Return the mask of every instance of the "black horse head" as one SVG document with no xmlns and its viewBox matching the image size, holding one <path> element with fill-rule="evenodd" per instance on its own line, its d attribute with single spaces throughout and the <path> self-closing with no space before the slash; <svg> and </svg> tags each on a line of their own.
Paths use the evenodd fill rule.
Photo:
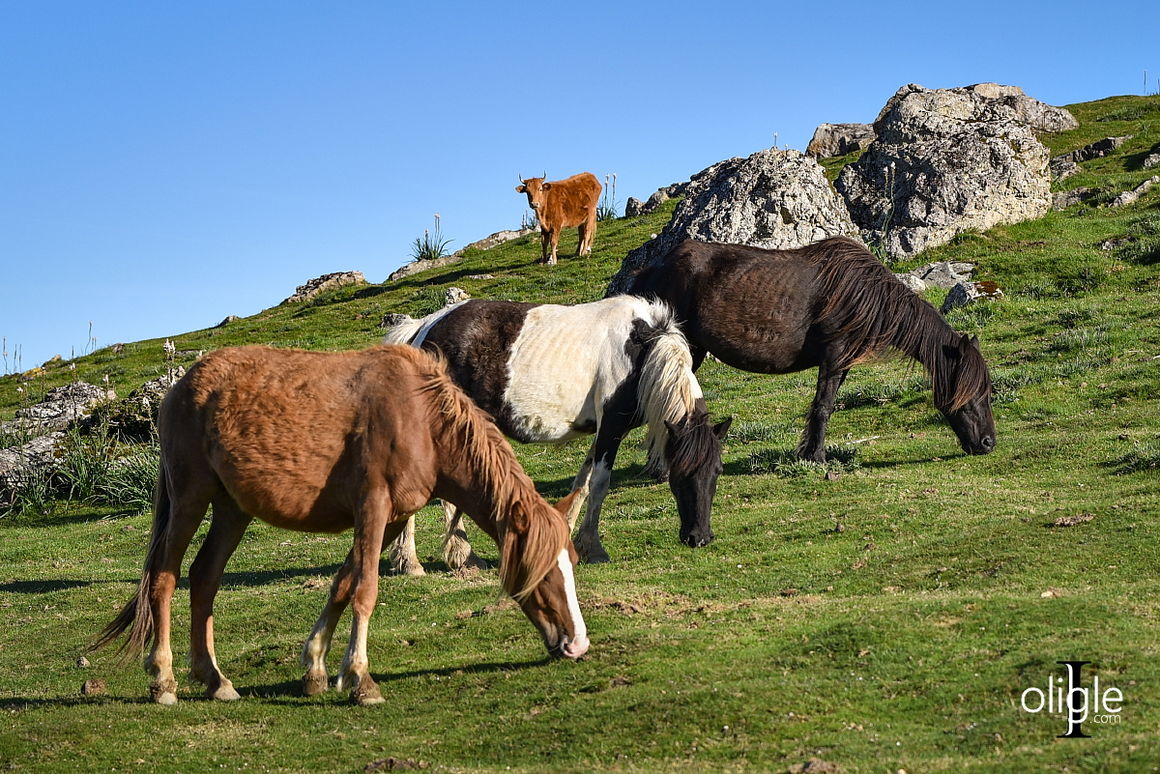
<svg viewBox="0 0 1160 774">
<path fill-rule="evenodd" d="M 681 523 L 679 536 L 682 542 L 694 548 L 706 545 L 715 538 L 711 528 L 711 511 L 718 478 L 723 469 L 721 458 L 721 444 L 732 421 L 731 417 L 713 425 L 707 412 L 698 410 L 679 423 L 665 422 L 668 432 L 665 448 L 665 458 L 668 465 L 668 482 L 676 500 Z"/>
</svg>

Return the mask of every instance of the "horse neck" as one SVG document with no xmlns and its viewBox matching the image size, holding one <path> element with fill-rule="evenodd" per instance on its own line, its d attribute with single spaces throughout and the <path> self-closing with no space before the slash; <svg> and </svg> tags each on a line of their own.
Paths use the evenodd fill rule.
<svg viewBox="0 0 1160 774">
<path fill-rule="evenodd" d="M 904 313 L 909 318 L 907 324 L 899 326 L 892 343 L 893 347 L 905 353 L 923 365 L 923 366 L 936 384 L 946 367 L 945 346 L 956 346 L 961 335 L 953 329 L 933 306 L 924 300 L 915 295 L 908 299 L 912 307 Z"/>
</svg>

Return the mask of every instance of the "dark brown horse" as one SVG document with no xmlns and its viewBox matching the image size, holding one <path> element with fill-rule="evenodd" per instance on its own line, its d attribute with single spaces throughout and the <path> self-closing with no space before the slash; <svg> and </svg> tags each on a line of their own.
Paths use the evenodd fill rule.
<svg viewBox="0 0 1160 774">
<path fill-rule="evenodd" d="M 990 402 L 992 384 L 976 339 L 955 332 L 932 306 L 912 292 L 862 246 L 846 238 L 831 238 L 797 250 L 770 250 L 737 245 L 684 241 L 659 262 L 631 278 L 624 292 L 663 299 L 675 308 L 699 366 L 707 351 L 733 367 L 752 372 L 781 374 L 818 367 L 816 393 L 798 453 L 804 460 L 823 461 L 825 457 L 825 431 L 837 392 L 852 366 L 893 347 L 924 364 L 932 380 L 935 406 L 945 415 L 966 453 L 986 454 L 995 448 L 995 428 Z"/>
<path fill-rule="evenodd" d="M 130 629 L 126 650 L 137 655 L 153 639 L 147 662 L 153 700 L 166 705 L 177 702 L 170 641 L 170 607 L 183 556 L 209 505 L 213 504 L 211 527 L 190 569 L 192 673 L 216 700 L 240 697 L 215 661 L 212 608 L 225 565 L 253 517 L 290 530 L 336 533 L 354 527 L 354 544 L 332 583 L 329 600 L 303 649 L 306 694 L 327 690 L 325 659 L 336 624 L 347 605 L 353 603 L 354 623 L 336 687 L 349 685 L 352 699 L 364 705 L 383 701 L 369 671 L 366 649 L 368 619 L 376 605 L 379 553 L 401 530 L 409 517 L 435 496 L 459 504 L 500 547 L 500 581 L 539 630 L 551 655 L 579 658 L 589 645 L 576 598 L 573 569 L 576 560 L 565 517 L 539 496 L 500 431 L 449 379 L 443 364 L 431 355 L 409 347 L 387 346 L 357 352 L 327 353 L 247 347 L 214 351 L 203 358 L 169 391 L 160 411 L 161 470 L 156 491 L 152 535 L 138 592 L 91 647 L 101 647 Z M 568 510 L 571 495 L 557 507 Z"/>
</svg>

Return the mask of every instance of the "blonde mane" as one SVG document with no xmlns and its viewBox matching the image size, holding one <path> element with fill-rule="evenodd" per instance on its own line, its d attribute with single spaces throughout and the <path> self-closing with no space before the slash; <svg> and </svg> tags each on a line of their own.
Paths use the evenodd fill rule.
<svg viewBox="0 0 1160 774">
<path fill-rule="evenodd" d="M 480 518 L 494 518 L 501 555 L 499 573 L 502 586 L 517 601 L 530 593 L 554 566 L 569 537 L 569 532 L 565 518 L 545 501 L 519 463 L 512 449 L 498 428 L 449 377 L 443 357 L 412 348 L 407 349 L 417 357 L 431 361 L 423 373 L 426 380 L 423 389 L 444 428 L 441 439 L 448 447 L 442 452 L 457 465 L 466 465 L 475 470 L 479 478 L 482 498 L 492 504 L 492 513 L 472 514 Z"/>
<path fill-rule="evenodd" d="M 654 302 L 650 304 L 656 330 L 641 370 L 638 392 L 638 404 L 641 415 L 647 425 L 645 445 L 648 458 L 645 471 L 652 475 L 659 475 L 667 469 L 664 454 L 669 432 L 667 423 L 677 425 L 683 423 L 695 411 L 697 399 L 701 397 L 701 391 L 692 369 L 692 358 L 686 338 L 677 325 L 673 311 L 664 302 Z"/>
</svg>

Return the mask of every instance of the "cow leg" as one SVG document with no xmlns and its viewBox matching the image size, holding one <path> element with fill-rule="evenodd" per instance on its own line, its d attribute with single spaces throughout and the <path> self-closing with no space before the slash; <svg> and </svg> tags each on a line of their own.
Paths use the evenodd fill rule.
<svg viewBox="0 0 1160 774">
<path fill-rule="evenodd" d="M 552 244 L 550 231 L 542 229 L 541 234 L 541 263 L 548 264 L 552 262 L 549 259 L 549 251 Z"/>
<path fill-rule="evenodd" d="M 585 223 L 580 226 L 580 244 L 578 248 L 578 255 L 584 254 L 585 255 L 591 254 L 597 225 L 597 213 L 594 208 L 589 214 Z"/>
<path fill-rule="evenodd" d="M 825 360 L 819 367 L 815 397 L 808 414 L 806 427 L 796 455 L 801 459 L 820 463 L 825 461 L 825 437 L 828 420 L 832 413 L 837 392 L 847 376 L 849 369 L 835 369 Z"/>
<path fill-rule="evenodd" d="M 550 254 L 547 261 L 548 265 L 553 265 L 557 264 L 557 254 L 558 244 L 561 230 L 558 226 L 550 233 Z"/>
<path fill-rule="evenodd" d="M 213 605 L 227 561 L 236 549 L 251 520 L 225 492 L 214 497 L 211 527 L 189 570 L 191 609 L 191 664 L 193 676 L 207 687 L 207 696 L 220 700 L 236 700 L 240 697 L 229 679 L 224 676 L 215 659 Z"/>
<path fill-rule="evenodd" d="M 425 570 L 417 556 L 414 539 L 415 531 L 415 518 L 413 514 L 406 522 L 399 536 L 391 543 L 389 551 L 389 561 L 393 571 L 399 574 L 404 574 L 412 576 L 421 576 L 425 574 Z"/>
</svg>

